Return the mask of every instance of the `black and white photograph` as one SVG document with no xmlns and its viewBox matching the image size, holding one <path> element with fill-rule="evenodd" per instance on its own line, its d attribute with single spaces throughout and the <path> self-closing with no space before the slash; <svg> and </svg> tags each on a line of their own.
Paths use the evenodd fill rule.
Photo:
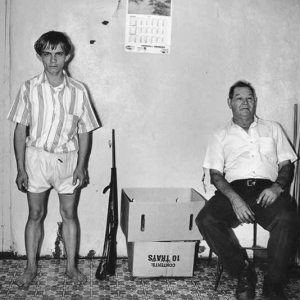
<svg viewBox="0 0 300 300">
<path fill-rule="evenodd" d="M 1 0 L 0 6 L 0 300 L 300 300 L 300 0 L 24 0 Z"/>
</svg>

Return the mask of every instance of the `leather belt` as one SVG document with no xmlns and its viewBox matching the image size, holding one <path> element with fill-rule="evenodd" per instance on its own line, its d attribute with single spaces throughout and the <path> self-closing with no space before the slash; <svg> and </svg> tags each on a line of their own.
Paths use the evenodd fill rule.
<svg viewBox="0 0 300 300">
<path fill-rule="evenodd" d="M 250 179 L 246 179 L 236 180 L 230 183 L 233 185 L 243 185 L 248 187 L 252 187 L 256 186 L 260 184 L 270 184 L 273 182 L 267 179 L 256 179 L 248 178 Z"/>
</svg>

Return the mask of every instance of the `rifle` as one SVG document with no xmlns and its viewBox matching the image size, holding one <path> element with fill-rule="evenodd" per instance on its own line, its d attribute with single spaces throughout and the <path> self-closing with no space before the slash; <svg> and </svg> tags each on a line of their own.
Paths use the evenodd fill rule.
<svg viewBox="0 0 300 300">
<path fill-rule="evenodd" d="M 116 164 L 115 151 L 115 132 L 113 128 L 112 133 L 112 158 L 111 179 L 110 184 L 104 188 L 103 193 L 104 195 L 110 189 L 109 195 L 108 210 L 106 228 L 105 239 L 103 249 L 103 254 L 96 272 L 95 277 L 100 280 L 106 279 L 107 275 L 115 275 L 117 254 L 117 245 L 116 239 L 118 224 L 118 201 L 117 178 Z"/>
</svg>

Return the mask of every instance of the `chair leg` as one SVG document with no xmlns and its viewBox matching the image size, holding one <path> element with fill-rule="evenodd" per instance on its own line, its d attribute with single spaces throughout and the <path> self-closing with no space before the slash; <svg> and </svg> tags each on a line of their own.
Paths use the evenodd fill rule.
<svg viewBox="0 0 300 300">
<path fill-rule="evenodd" d="M 207 265 L 207 266 L 211 266 L 210 265 L 212 258 L 212 251 L 210 248 L 209 255 Z"/>
<path fill-rule="evenodd" d="M 214 290 L 216 291 L 219 285 L 220 281 L 223 271 L 223 266 L 218 260 L 217 270 L 216 279 L 215 286 Z"/>
<path fill-rule="evenodd" d="M 255 249 L 257 246 L 257 224 L 255 221 L 253 224 L 253 264 L 255 267 Z"/>
<path fill-rule="evenodd" d="M 216 276 L 215 286 L 214 290 L 216 291 L 219 285 L 220 281 L 223 271 L 223 266 L 220 262 L 219 260 L 218 260 Z M 207 266 L 209 266 L 211 262 L 212 258 L 212 253 L 213 253 L 211 249 L 210 248 L 209 254 Z"/>
</svg>

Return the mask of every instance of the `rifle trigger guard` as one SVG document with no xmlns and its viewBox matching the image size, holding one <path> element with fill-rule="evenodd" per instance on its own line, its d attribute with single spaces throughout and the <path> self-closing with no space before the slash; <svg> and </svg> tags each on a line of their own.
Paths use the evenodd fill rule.
<svg viewBox="0 0 300 300">
<path fill-rule="evenodd" d="M 104 194 L 111 188 L 111 184 L 110 184 L 104 188 L 103 193 Z"/>
</svg>

